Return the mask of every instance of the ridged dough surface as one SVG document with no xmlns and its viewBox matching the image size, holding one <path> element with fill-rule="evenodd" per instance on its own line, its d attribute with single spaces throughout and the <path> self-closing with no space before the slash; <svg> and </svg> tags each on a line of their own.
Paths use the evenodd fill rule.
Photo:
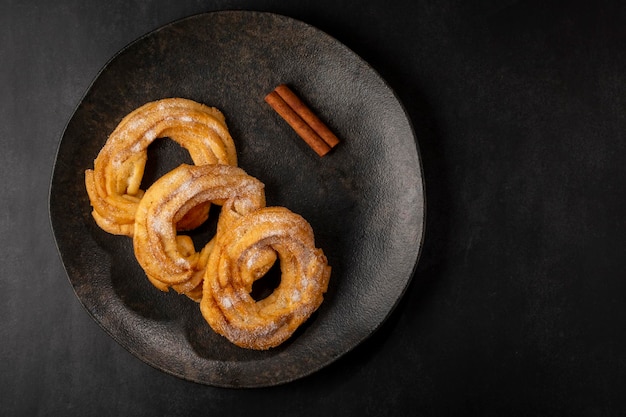
<svg viewBox="0 0 626 417">
<path fill-rule="evenodd" d="M 321 304 L 328 285 L 330 269 L 323 251 L 315 247 L 313 230 L 305 219 L 283 207 L 265 207 L 238 218 L 220 218 L 214 245 L 208 260 L 203 287 L 203 295 L 200 305 L 203 316 L 214 330 L 238 346 L 251 349 L 263 350 L 277 346 L 289 338 L 294 332 Z M 253 282 L 265 274 L 276 260 L 280 262 L 281 278 L 280 283 L 269 296 L 256 302 L 250 294 Z"/>
<path fill-rule="evenodd" d="M 195 165 L 220 164 L 237 165 L 236 149 L 227 127 L 223 114 L 217 109 L 191 100 L 180 98 L 167 98 L 147 103 L 125 116 L 109 137 L 94 162 L 94 168 L 85 171 L 85 182 L 90 201 L 93 208 L 92 214 L 99 227 L 112 234 L 132 236 L 134 229 L 135 213 L 144 193 L 140 188 L 147 159 L 147 148 L 156 138 L 169 137 L 187 149 Z M 179 229 L 192 229 L 205 221 L 208 215 L 209 206 L 199 206 L 180 222 Z"/>
<path fill-rule="evenodd" d="M 150 186 L 139 203 L 134 224 L 133 243 L 136 258 L 150 280 L 158 288 L 165 291 L 171 287 L 180 293 L 187 294 L 190 298 L 198 300 L 201 292 L 199 286 L 204 276 L 204 271 L 214 242 L 210 241 L 201 251 L 196 252 L 193 242 L 189 236 L 177 234 L 176 224 L 191 210 L 199 205 L 219 201 L 225 203 L 219 217 L 229 222 L 265 206 L 264 184 L 237 167 L 217 164 L 197 166 L 182 164 L 163 176 Z"/>
</svg>

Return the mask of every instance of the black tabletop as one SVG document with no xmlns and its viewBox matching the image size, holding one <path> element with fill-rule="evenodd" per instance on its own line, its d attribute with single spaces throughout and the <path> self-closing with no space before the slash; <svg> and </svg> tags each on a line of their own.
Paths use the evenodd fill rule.
<svg viewBox="0 0 626 417">
<path fill-rule="evenodd" d="M 605 416 L 626 414 L 626 192 L 626 4 L 618 1 L 447 1 L 293 2 L 269 1 L 86 2 L 60 0 L 56 2 L 15 1 L 0 3 L 0 234 L 3 250 L 0 286 L 4 297 L 0 305 L 0 415 L 101 415 L 190 415 L 560 415 Z M 316 373 L 275 387 L 247 389 L 218 388 L 182 380 L 145 364 L 111 339 L 84 309 L 71 287 L 55 244 L 48 212 L 49 189 L 56 153 L 66 125 L 97 74 L 118 51 L 141 36 L 171 22 L 200 13 L 228 9 L 272 12 L 305 22 L 329 34 L 368 62 L 396 93 L 413 126 L 422 159 L 426 199 L 426 229 L 420 258 L 407 292 L 383 325 L 361 345 Z"/>
</svg>

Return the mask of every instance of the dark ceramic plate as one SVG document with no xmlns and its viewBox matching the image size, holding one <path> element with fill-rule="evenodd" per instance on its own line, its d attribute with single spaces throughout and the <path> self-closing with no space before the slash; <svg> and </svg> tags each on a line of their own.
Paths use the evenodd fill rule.
<svg viewBox="0 0 626 417">
<path fill-rule="evenodd" d="M 424 215 L 424 200 L 420 158 L 410 122 L 396 96 L 372 68 L 342 44 L 316 28 L 284 16 L 258 12 L 232 11 L 203 14 L 172 23 L 147 35 L 122 50 L 100 72 L 69 121 L 60 144 L 51 186 L 50 215 L 57 244 L 71 284 L 82 304 L 107 333 L 138 358 L 159 369 L 185 379 L 216 386 L 253 387 L 274 385 L 300 378 L 324 367 L 355 347 L 379 327 L 399 301 L 413 275 L 422 242 Z M 309 220 L 315 232 L 317 246 L 323 248 L 334 270 L 324 304 L 290 340 L 276 348 L 263 352 L 240 349 L 216 334 L 204 323 L 197 304 L 182 296 L 157 291 L 148 282 L 134 258 L 131 239 L 104 233 L 94 223 L 84 185 L 84 174 L 121 118 L 145 102 L 166 97 L 187 97 L 222 109 L 238 149 L 239 166 L 266 184 L 267 204 L 285 206 Z M 264 101 L 264 96 L 280 83 L 288 83 L 343 140 L 333 152 L 320 159 Z M 189 158 L 174 142 L 162 138 L 150 147 L 145 184 Z M 192 235 L 199 245 L 210 239 L 211 222 Z"/>
</svg>

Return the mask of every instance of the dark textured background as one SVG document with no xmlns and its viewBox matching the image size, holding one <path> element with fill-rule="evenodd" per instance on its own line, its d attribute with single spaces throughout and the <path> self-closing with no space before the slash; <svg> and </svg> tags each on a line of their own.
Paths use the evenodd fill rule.
<svg viewBox="0 0 626 417">
<path fill-rule="evenodd" d="M 426 415 L 528 415 L 608 416 L 626 414 L 626 162 L 626 3 L 615 1 L 371 1 L 366 3 L 342 1 L 91 2 L 60 0 L 56 2 L 3 0 L 0 4 L 0 233 L 2 249 L 0 320 L 0 415 L 64 415 L 97 416 L 166 415 Z M 222 9 L 250 9 L 277 12 L 309 23 L 337 38 L 371 64 L 397 92 L 414 125 L 424 163 L 428 209 L 425 244 L 415 278 L 394 314 L 373 337 L 342 359 L 310 377 L 276 388 L 236 390 L 212 388 L 176 379 L 140 362 L 111 340 L 86 313 L 72 292 L 57 254 L 48 219 L 47 195 L 55 154 L 64 126 L 100 68 L 123 46 L 159 26 L 196 13 Z"/>
</svg>

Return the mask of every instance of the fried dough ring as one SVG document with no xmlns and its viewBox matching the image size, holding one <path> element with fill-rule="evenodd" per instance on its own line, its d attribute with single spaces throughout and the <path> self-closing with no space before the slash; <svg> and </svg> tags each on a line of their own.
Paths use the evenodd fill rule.
<svg viewBox="0 0 626 417">
<path fill-rule="evenodd" d="M 182 164 L 153 183 L 146 191 L 138 205 L 134 224 L 133 243 L 135 256 L 153 285 L 162 290 L 166 291 L 171 287 L 197 301 L 201 295 L 200 285 L 204 277 L 204 271 L 214 241 L 209 242 L 200 252 L 196 252 L 191 237 L 176 234 L 176 224 L 193 208 L 205 203 L 223 201 L 225 205 L 219 216 L 229 223 L 265 205 L 264 185 L 257 179 L 246 174 L 242 169 L 228 165 L 209 165 L 195 166 Z"/>
<path fill-rule="evenodd" d="M 192 160 L 197 165 L 221 163 L 219 164 L 237 165 L 235 145 L 228 131 L 223 114 L 217 109 L 184 98 L 169 98 L 151 102 L 139 107 L 125 117 L 111 134 L 95 160 L 93 170 L 85 170 L 85 181 L 90 201 L 93 208 L 92 214 L 97 224 L 111 234 L 132 236 L 134 228 L 135 212 L 144 192 L 140 187 L 147 158 L 147 148 L 156 138 L 169 137 L 188 150 Z M 179 229 L 192 229 L 205 221 L 208 215 L 209 205 L 203 205 L 190 212 L 187 218 L 181 221 Z"/>
<path fill-rule="evenodd" d="M 202 314 L 212 328 L 237 346 L 250 349 L 265 350 L 283 343 L 321 304 L 328 285 L 330 270 L 322 250 L 315 247 L 313 231 L 308 222 L 300 216 L 283 207 L 265 207 L 238 218 L 220 218 L 214 245 L 209 257 L 203 287 L 203 295 L 200 305 Z M 253 282 L 266 273 L 276 258 L 280 259 L 281 282 L 271 295 L 259 301 L 255 301 L 250 294 Z"/>
</svg>

